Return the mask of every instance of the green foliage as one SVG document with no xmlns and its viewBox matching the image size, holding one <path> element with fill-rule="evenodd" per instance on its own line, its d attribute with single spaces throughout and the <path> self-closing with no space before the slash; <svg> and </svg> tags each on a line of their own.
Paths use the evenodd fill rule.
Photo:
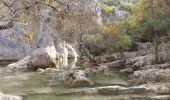
<svg viewBox="0 0 170 100">
<path fill-rule="evenodd" d="M 125 2 L 123 4 L 122 2 L 119 6 L 119 8 L 125 10 L 129 11 L 134 8 L 134 4 L 130 2 L 129 3 Z"/>
<path fill-rule="evenodd" d="M 103 7 L 102 7 L 105 12 L 109 12 L 113 11 L 116 7 L 115 6 L 111 6 L 103 5 Z"/>
<path fill-rule="evenodd" d="M 28 18 L 27 13 L 26 15 L 26 11 L 22 11 L 20 14 L 19 18 L 20 19 L 18 20 L 23 22 L 27 20 Z"/>
<path fill-rule="evenodd" d="M 107 48 L 107 52 L 111 52 L 112 51 L 116 52 L 122 50 L 128 50 L 136 42 L 148 42 L 146 41 L 152 42 L 156 37 L 155 38 L 155 33 L 159 36 L 165 36 L 168 30 L 168 27 L 170 27 L 170 23 L 168 13 L 168 9 L 170 9 L 170 7 L 167 3 L 167 0 L 140 0 L 139 2 L 135 3 L 123 3 L 119 5 L 119 9 L 121 9 L 127 12 L 125 18 L 113 21 L 113 23 L 105 28 L 104 30 L 104 34 L 105 33 L 103 37 L 107 37 L 105 41 L 106 46 Z"/>
<path fill-rule="evenodd" d="M 46 4 L 50 4 L 51 0 L 44 0 L 45 5 Z"/>
<path fill-rule="evenodd" d="M 131 36 L 133 37 L 131 38 L 138 40 L 143 39 L 141 40 L 151 41 L 153 39 L 154 35 L 154 33 L 155 31 L 156 32 L 160 35 L 165 35 L 169 25 L 168 17 L 166 15 L 166 7 L 168 7 L 165 2 L 167 0 L 148 0 L 150 1 L 143 0 L 139 0 L 141 1 L 135 4 L 134 5 L 133 9 L 131 9 L 132 11 L 132 13 L 128 15 L 129 16 L 125 19 L 124 20 L 126 23 L 128 27 L 126 27 L 126 30 L 129 30 L 126 33 Z M 153 29 L 154 31 L 153 33 Z"/>
<path fill-rule="evenodd" d="M 118 42 L 117 40 L 115 47 L 117 48 L 115 49 L 122 50 L 128 50 L 131 45 L 131 41 L 129 36 L 125 34 L 121 35 L 118 36 Z"/>
<path fill-rule="evenodd" d="M 105 35 L 106 37 L 107 35 L 107 40 L 104 41 L 107 41 L 106 45 L 110 46 L 109 49 L 108 53 L 109 52 L 112 50 L 112 52 L 117 52 L 121 50 L 121 51 L 128 50 L 130 48 L 131 44 L 132 40 L 131 42 L 130 36 L 126 34 L 126 30 L 124 29 L 127 29 L 123 27 L 125 27 L 125 25 L 124 21 L 116 21 L 113 25 L 109 26 L 108 26 L 104 29 Z"/>
</svg>

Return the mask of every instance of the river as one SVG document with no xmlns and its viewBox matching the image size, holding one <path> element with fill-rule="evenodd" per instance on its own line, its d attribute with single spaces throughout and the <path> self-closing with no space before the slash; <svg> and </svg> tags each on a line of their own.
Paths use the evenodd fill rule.
<svg viewBox="0 0 170 100">
<path fill-rule="evenodd" d="M 62 94 L 73 90 L 73 88 L 65 87 L 63 84 L 63 80 L 62 73 L 56 73 L 52 72 L 48 73 L 30 72 L 16 72 L 8 70 L 7 71 L 6 65 L 11 62 L 2 62 L 1 60 L 0 65 L 0 91 L 5 93 L 8 94 L 23 96 L 24 100 L 116 100 L 122 98 L 130 98 L 130 96 L 128 95 L 103 95 L 62 95 Z M 93 74 L 89 75 L 90 79 L 94 82 L 94 86 L 92 87 L 105 86 L 116 84 L 123 85 L 127 85 L 127 77 L 126 75 L 122 75 L 117 72 L 120 71 L 116 68 L 111 70 L 112 76 L 106 76 L 102 74 Z M 78 89 L 80 88 L 75 88 Z"/>
</svg>

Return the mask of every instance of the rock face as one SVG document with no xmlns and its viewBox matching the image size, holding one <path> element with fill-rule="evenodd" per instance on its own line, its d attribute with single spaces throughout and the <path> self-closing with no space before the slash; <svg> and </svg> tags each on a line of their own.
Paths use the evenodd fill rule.
<svg viewBox="0 0 170 100">
<path fill-rule="evenodd" d="M 170 78 L 170 74 L 169 76 L 170 70 L 169 64 L 170 58 L 170 51 L 169 53 L 170 47 L 170 42 L 166 42 L 168 43 L 163 43 L 158 46 L 158 63 L 161 63 L 159 64 L 155 64 L 155 57 L 154 53 L 155 51 L 154 47 L 150 46 L 152 47 L 148 49 L 149 48 L 144 47 L 142 47 L 147 49 L 141 51 L 146 53 L 143 54 L 145 54 L 144 56 L 140 56 L 132 58 L 130 58 L 126 59 L 126 64 L 125 62 L 126 68 L 127 69 L 122 71 L 126 71 L 126 72 L 130 70 L 131 72 L 135 72 L 129 77 L 129 82 L 132 84 L 141 84 L 150 83 L 165 82 L 169 82 Z"/>
<path fill-rule="evenodd" d="M 149 69 L 147 70 L 141 70 L 135 71 L 133 75 L 130 76 L 130 78 L 129 82 L 133 84 L 138 84 L 149 83 L 153 82 L 151 83 L 160 82 L 170 82 L 170 69 Z"/>
<path fill-rule="evenodd" d="M 51 35 L 48 29 L 42 24 L 41 23 L 41 27 L 39 33 L 37 33 L 36 38 L 37 36 L 36 42 L 33 42 L 32 38 L 33 38 L 30 27 L 29 23 L 28 25 L 22 25 L 18 24 L 20 25 L 16 25 L 12 28 L 7 30 L 0 30 L 0 49 L 1 47 L 0 53 L 1 57 L 0 58 L 2 60 L 17 60 L 21 59 L 26 56 L 30 54 L 33 51 L 38 48 L 48 46 L 51 41 Z"/>
<path fill-rule="evenodd" d="M 11 34 L 15 34 L 9 31 L 0 31 L 0 49 L 1 47 L 0 52 L 0 60 L 17 60 L 22 58 L 23 57 L 24 57 L 29 54 L 32 50 L 32 48 L 30 44 L 22 42 L 18 42 L 18 40 L 11 39 L 7 38 L 8 36 L 6 35 Z M 3 34 L 8 33 L 5 35 Z"/>
<path fill-rule="evenodd" d="M 7 95 L 0 92 L 0 100 L 23 100 L 22 97 L 10 95 Z"/>
<path fill-rule="evenodd" d="M 13 69 L 30 71 L 34 71 L 38 69 L 39 68 L 45 68 L 54 67 L 55 65 L 55 64 L 51 59 L 50 55 L 48 53 L 45 48 L 40 48 L 36 50 L 28 56 L 22 59 L 15 63 L 10 64 L 9 63 L 8 68 Z"/>
<path fill-rule="evenodd" d="M 84 71 L 80 70 L 76 70 L 72 72 L 67 75 L 65 81 L 64 79 L 64 84 L 67 86 L 71 87 L 75 87 L 90 86 L 94 84 L 88 79 L 88 74 Z"/>
<path fill-rule="evenodd" d="M 151 65 L 155 64 L 155 55 L 153 54 L 148 54 L 150 55 L 140 56 L 135 58 L 131 58 L 127 59 L 125 64 L 126 66 L 130 66 L 131 68 L 138 69 L 142 68 L 142 67 L 147 65 Z M 169 61 L 170 61 L 170 52 L 168 51 L 164 51 L 166 52 L 160 52 L 158 55 L 158 62 L 161 63 L 165 63 Z"/>
</svg>

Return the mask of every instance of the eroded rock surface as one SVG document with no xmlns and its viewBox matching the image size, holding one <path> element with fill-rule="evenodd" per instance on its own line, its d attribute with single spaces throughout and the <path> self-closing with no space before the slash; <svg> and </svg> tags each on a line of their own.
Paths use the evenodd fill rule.
<svg viewBox="0 0 170 100">
<path fill-rule="evenodd" d="M 40 48 L 36 50 L 28 56 L 22 59 L 15 63 L 9 64 L 7 67 L 11 69 L 22 70 L 27 70 L 25 71 L 30 70 L 28 71 L 32 70 L 34 71 L 38 69 L 39 68 L 44 68 L 55 67 L 55 63 L 53 62 L 45 49 L 46 48 Z"/>
<path fill-rule="evenodd" d="M 147 70 L 141 70 L 135 71 L 133 75 L 130 76 L 130 78 L 129 82 L 133 84 L 142 84 L 147 83 L 151 82 L 149 83 L 154 82 L 152 83 L 159 82 L 170 82 L 170 69 L 149 69 Z"/>
<path fill-rule="evenodd" d="M 73 87 L 78 87 L 85 86 L 89 86 L 93 85 L 92 81 L 88 78 L 88 75 L 85 71 L 81 70 L 76 70 L 74 71 L 67 74 L 69 75 L 66 75 L 66 80 L 65 78 L 64 83 L 66 86 Z"/>
<path fill-rule="evenodd" d="M 87 88 L 79 90 L 76 90 L 76 89 L 72 92 L 67 93 L 70 94 L 111 94 L 109 95 L 114 94 L 138 94 L 142 95 L 140 94 L 147 95 L 165 95 L 170 94 L 170 83 L 158 83 L 156 84 L 145 84 L 137 86 L 127 87 L 119 86 L 115 85 L 117 86 L 109 86 L 101 87 L 91 88 Z"/>
</svg>

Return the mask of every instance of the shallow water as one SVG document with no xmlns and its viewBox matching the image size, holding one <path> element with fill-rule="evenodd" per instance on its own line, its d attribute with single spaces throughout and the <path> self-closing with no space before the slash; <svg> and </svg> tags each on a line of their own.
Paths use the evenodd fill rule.
<svg viewBox="0 0 170 100">
<path fill-rule="evenodd" d="M 121 95 L 110 96 L 98 95 L 89 96 L 71 95 L 72 96 L 68 95 L 69 96 L 64 95 L 60 95 L 60 94 L 71 91 L 73 89 L 64 86 L 63 83 L 63 78 L 62 73 L 47 73 L 29 72 L 25 73 L 17 72 L 13 72 L 6 70 L 6 64 L 0 64 L 0 91 L 5 93 L 8 94 L 19 95 L 24 97 L 24 100 L 81 100 L 115 100 L 123 97 L 124 98 L 129 98 L 128 94 L 123 96 Z M 125 75 L 121 75 L 119 74 L 117 69 L 112 69 L 111 72 L 113 75 L 110 77 L 106 77 L 105 75 L 101 74 L 93 74 L 89 76 L 92 81 L 94 82 L 94 86 L 92 87 L 104 86 L 116 84 L 125 85 L 127 85 L 127 76 Z"/>
</svg>

